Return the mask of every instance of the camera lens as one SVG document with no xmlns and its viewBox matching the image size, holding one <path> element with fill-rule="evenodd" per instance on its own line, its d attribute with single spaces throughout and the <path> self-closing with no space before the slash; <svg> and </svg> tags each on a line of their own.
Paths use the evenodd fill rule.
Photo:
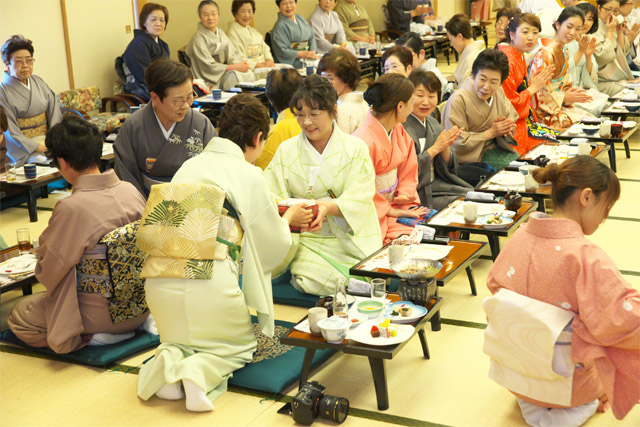
<svg viewBox="0 0 640 427">
<path fill-rule="evenodd" d="M 322 418 L 331 420 L 337 423 L 342 423 L 347 417 L 349 409 L 349 401 L 345 398 L 326 395 L 318 402 L 318 415 Z"/>
</svg>

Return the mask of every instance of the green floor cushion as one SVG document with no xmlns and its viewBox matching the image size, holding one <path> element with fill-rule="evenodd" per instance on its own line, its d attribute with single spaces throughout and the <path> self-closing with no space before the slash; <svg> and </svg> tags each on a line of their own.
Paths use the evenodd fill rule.
<svg viewBox="0 0 640 427">
<path fill-rule="evenodd" d="M 259 331 L 257 319 L 253 317 L 253 325 L 258 341 L 258 348 L 254 354 L 252 363 L 235 372 L 230 380 L 229 384 L 245 388 L 272 393 L 279 393 L 291 384 L 299 379 L 305 352 L 305 348 L 288 346 L 281 344 L 279 338 L 287 332 L 295 323 L 276 320 L 274 337 L 267 337 Z M 316 350 L 312 364 L 312 368 L 316 367 L 336 352 L 332 349 Z"/>
<path fill-rule="evenodd" d="M 288 269 L 284 274 L 272 279 L 272 291 L 274 303 L 309 308 L 314 307 L 319 298 L 318 296 L 301 292 L 295 289 L 291 284 L 291 279 L 292 277 Z M 239 276 L 239 284 L 242 288 L 242 275 Z"/>
<path fill-rule="evenodd" d="M 9 328 L 0 334 L 1 340 L 21 346 L 32 350 L 36 352 L 56 357 L 65 360 L 95 366 L 105 366 L 145 350 L 159 346 L 159 337 L 144 331 L 137 331 L 135 336 L 127 340 L 114 344 L 98 346 L 88 346 L 76 351 L 65 354 L 60 354 L 56 353 L 49 348 L 39 347 L 38 348 L 29 346 L 16 337 Z"/>
</svg>

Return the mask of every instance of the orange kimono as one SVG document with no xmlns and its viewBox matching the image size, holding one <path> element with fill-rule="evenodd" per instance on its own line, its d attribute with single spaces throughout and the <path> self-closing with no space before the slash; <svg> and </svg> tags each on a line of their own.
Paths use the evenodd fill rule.
<svg viewBox="0 0 640 427">
<path fill-rule="evenodd" d="M 396 124 L 389 137 L 385 129 L 375 117 L 369 111 L 363 125 L 353 135 L 365 141 L 369 149 L 376 175 L 376 192 L 373 199 L 379 220 L 383 242 L 387 243 L 391 240 L 403 234 L 408 234 L 412 231 L 412 227 L 397 223 L 397 218 L 387 215 L 392 208 L 405 209 L 418 205 L 419 198 L 417 193 L 418 177 L 418 166 L 414 143 L 401 124 Z M 414 196 L 417 203 L 401 204 L 394 204 L 392 200 L 399 195 Z"/>
<path fill-rule="evenodd" d="M 497 48 L 505 53 L 509 59 L 510 67 L 509 75 L 502 85 L 505 94 L 517 112 L 519 117 L 516 123 L 516 128 L 514 136 L 518 143 L 516 150 L 521 154 L 525 154 L 545 140 L 555 141 L 556 132 L 538 123 L 538 119 L 532 108 L 532 97 L 530 93 L 527 89 L 528 85 L 527 68 L 524 56 L 515 48 L 506 43 L 500 43 Z"/>
</svg>

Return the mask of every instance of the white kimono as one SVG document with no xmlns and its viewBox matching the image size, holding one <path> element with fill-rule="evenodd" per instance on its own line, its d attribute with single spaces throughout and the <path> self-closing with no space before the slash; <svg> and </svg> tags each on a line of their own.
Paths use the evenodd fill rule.
<svg viewBox="0 0 640 427">
<path fill-rule="evenodd" d="M 362 92 L 350 92 L 340 96 L 337 103 L 338 109 L 336 121 L 340 129 L 346 133 L 351 134 L 364 124 L 366 116 L 369 111 L 369 106 L 364 99 Z"/>
<path fill-rule="evenodd" d="M 339 45 L 347 40 L 344 29 L 337 13 L 333 11 L 327 13 L 318 5 L 316 5 L 316 9 L 309 18 L 309 22 L 312 28 L 314 33 L 318 51 L 317 52 L 319 57 L 330 51 L 335 45 Z"/>
<path fill-rule="evenodd" d="M 278 11 L 278 18 L 271 32 L 271 37 L 273 52 L 276 62 L 292 65 L 298 69 L 302 67 L 302 61 L 297 56 L 298 51 L 302 51 L 306 50 L 313 51 L 317 50 L 316 42 L 313 30 L 303 17 L 299 15 L 295 15 L 295 22 L 285 16 Z"/>
<path fill-rule="evenodd" d="M 5 70 L 0 87 L 0 103 L 3 107 L 8 121 L 8 130 L 4 132 L 8 157 L 19 166 L 27 162 L 29 156 L 39 148 L 40 144 L 32 138 L 36 138 L 44 142 L 44 135 L 48 129 L 62 120 L 62 115 L 54 93 L 41 77 L 33 75 L 29 78 L 29 87 L 25 86 L 22 82 L 11 76 Z"/>
<path fill-rule="evenodd" d="M 183 279 L 147 278 L 145 290 L 148 304 L 154 315 L 160 336 L 161 344 L 156 351 L 155 357 L 141 368 L 138 383 L 138 396 L 146 401 L 164 385 L 188 378 L 208 393 L 208 398 L 213 401 L 227 390 L 227 381 L 233 372 L 251 361 L 257 344 L 248 306 L 256 311 L 261 330 L 266 335 L 273 336 L 275 326 L 270 272 L 282 262 L 291 244 L 288 222 L 280 217 L 260 169 L 246 162 L 242 150 L 232 141 L 216 137 L 211 140 L 201 155 L 187 161 L 174 176 L 172 183 L 185 183 L 214 185 L 225 191 L 227 199 L 238 213 L 238 218 L 244 232 L 242 243 L 242 290 L 238 283 L 238 265 L 231 257 L 213 261 L 213 276 L 209 279 Z"/>
<path fill-rule="evenodd" d="M 335 125 L 333 133 L 322 155 L 316 151 L 302 133 L 282 143 L 264 173 L 271 190 L 277 199 L 300 198 L 331 201 L 337 204 L 343 217 L 327 216 L 321 230 L 293 235 L 294 246 L 288 255 L 295 254 L 289 266 L 293 278 L 292 285 L 300 291 L 317 295 L 328 295 L 334 292 L 336 278 L 342 276 L 338 269 L 345 271 L 380 248 L 382 241 L 379 224 L 373 201 L 375 191 L 375 173 L 367 145 L 361 139 L 345 134 Z M 331 192 L 336 197 L 331 199 Z"/>
<path fill-rule="evenodd" d="M 195 79 L 204 79 L 211 87 L 227 90 L 235 86 L 238 82 L 251 81 L 255 80 L 253 73 L 249 71 L 244 73 L 236 71 L 226 71 L 227 65 L 242 62 L 242 57 L 240 53 L 222 30 L 223 29 L 217 28 L 215 33 L 204 27 L 202 23 L 198 23 L 197 31 L 186 46 L 186 52 L 191 62 L 191 69 Z"/>
<path fill-rule="evenodd" d="M 256 29 L 250 26 L 244 27 L 235 21 L 231 21 L 229 25 L 227 35 L 239 53 L 242 59 L 248 63 L 253 71 L 256 64 L 270 60 L 273 61 L 270 47 L 265 43 L 264 38 Z"/>
<path fill-rule="evenodd" d="M 477 57 L 486 47 L 483 40 L 477 40 L 465 48 L 459 56 L 458 64 L 453 74 L 456 81 L 456 86 L 459 87 L 471 73 L 473 63 Z"/>
</svg>

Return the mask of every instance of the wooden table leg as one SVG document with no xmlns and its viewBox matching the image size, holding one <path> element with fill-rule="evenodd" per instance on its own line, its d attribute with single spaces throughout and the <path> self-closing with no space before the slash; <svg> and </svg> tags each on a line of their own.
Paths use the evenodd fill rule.
<svg viewBox="0 0 640 427">
<path fill-rule="evenodd" d="M 468 278 L 471 290 L 472 295 L 477 296 L 477 291 L 473 274 L 473 272 L 470 266 L 466 266 L 466 271 Z"/>
<path fill-rule="evenodd" d="M 382 358 L 368 357 L 373 377 L 377 400 L 378 408 L 380 410 L 387 410 L 389 407 L 389 402 L 387 384 L 386 373 L 384 361 Z"/>
<path fill-rule="evenodd" d="M 438 310 L 430 320 L 431 326 L 431 330 L 435 332 L 441 330 L 440 312 Z"/>
<path fill-rule="evenodd" d="M 627 140 L 624 141 L 624 146 L 625 150 L 626 158 L 630 158 L 630 148 Z"/>
<path fill-rule="evenodd" d="M 30 222 L 38 222 L 37 211 L 37 197 L 35 194 L 33 189 L 25 190 L 25 196 L 28 210 L 29 214 Z"/>
<path fill-rule="evenodd" d="M 24 296 L 28 295 L 32 295 L 32 285 L 31 283 L 27 283 L 23 285 L 22 286 L 22 291 Z"/>
<path fill-rule="evenodd" d="M 299 382 L 299 390 L 303 384 L 308 380 L 312 366 L 313 359 L 316 349 L 306 348 L 305 353 L 301 370 L 301 374 Z"/>
<path fill-rule="evenodd" d="M 616 160 L 615 147 L 615 143 L 613 142 L 607 142 L 609 145 L 609 155 L 610 165 L 611 169 L 615 172 L 617 172 Z"/>
<path fill-rule="evenodd" d="M 488 241 L 490 246 L 492 258 L 495 261 L 500 251 L 500 247 L 499 238 L 497 235 L 487 235 Z"/>
<path fill-rule="evenodd" d="M 40 187 L 40 194 L 41 198 L 48 198 L 48 186 L 46 185 L 44 185 Z"/>
<path fill-rule="evenodd" d="M 420 339 L 423 352 L 424 358 L 429 359 L 430 359 L 430 355 L 426 337 L 425 333 L 424 328 L 421 328 L 418 332 L 419 337 Z"/>
<path fill-rule="evenodd" d="M 535 197 L 534 199 L 538 204 L 537 210 L 544 213 L 545 211 L 545 205 L 544 200 L 545 200 L 543 196 L 537 196 L 539 197 Z"/>
</svg>

